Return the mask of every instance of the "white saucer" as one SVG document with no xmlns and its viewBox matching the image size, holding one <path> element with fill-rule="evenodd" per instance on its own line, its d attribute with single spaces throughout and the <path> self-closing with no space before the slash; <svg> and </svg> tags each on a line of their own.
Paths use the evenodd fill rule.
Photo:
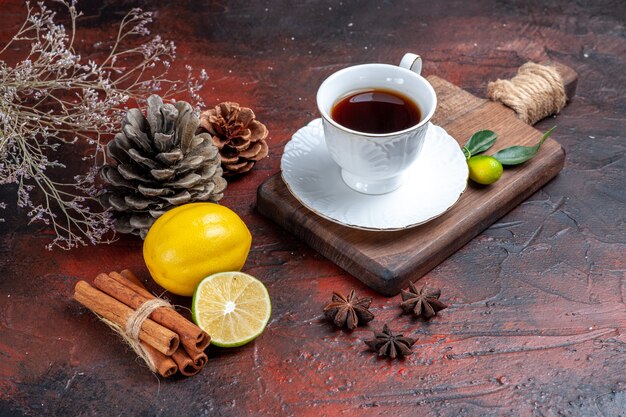
<svg viewBox="0 0 626 417">
<path fill-rule="evenodd" d="M 408 170 L 408 177 L 404 184 L 394 191 L 383 195 L 369 195 L 360 193 L 348 187 L 342 180 L 339 166 L 331 159 L 326 147 L 321 119 L 316 119 L 297 131 L 286 145 L 281 161 L 282 177 L 288 188 L 297 200 L 310 210 L 324 218 L 348 227 L 377 231 L 399 230 L 422 224 L 443 214 L 459 200 L 467 185 L 468 169 L 465 157 L 458 143 L 443 128 L 430 124 L 422 150 L 417 160 Z"/>
</svg>

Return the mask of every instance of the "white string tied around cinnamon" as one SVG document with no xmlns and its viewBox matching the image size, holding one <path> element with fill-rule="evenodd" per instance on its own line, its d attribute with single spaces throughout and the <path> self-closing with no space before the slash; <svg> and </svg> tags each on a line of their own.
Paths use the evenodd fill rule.
<svg viewBox="0 0 626 417">
<path fill-rule="evenodd" d="M 519 67 L 517 75 L 510 80 L 499 80 L 488 83 L 487 94 L 491 100 L 501 102 L 515 111 L 520 119 L 531 125 L 548 116 L 557 113 L 564 108 L 567 100 L 563 80 L 556 68 L 529 62 Z"/>
<path fill-rule="evenodd" d="M 149 354 L 144 348 L 139 340 L 139 336 L 143 322 L 158 308 L 164 307 L 173 309 L 173 306 L 167 301 L 161 298 L 154 298 L 143 303 L 127 320 L 125 328 L 122 328 L 116 324 L 102 317 L 99 317 L 115 331 L 120 334 L 123 339 L 148 366 L 152 372 L 157 372 L 156 367 Z"/>
</svg>

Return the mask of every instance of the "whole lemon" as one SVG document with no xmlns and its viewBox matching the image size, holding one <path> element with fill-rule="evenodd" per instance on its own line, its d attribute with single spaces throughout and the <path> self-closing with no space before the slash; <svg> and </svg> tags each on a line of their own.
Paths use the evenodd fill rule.
<svg viewBox="0 0 626 417">
<path fill-rule="evenodd" d="M 149 230 L 143 245 L 143 254 L 146 265 L 154 280 L 161 286 L 172 293 L 184 296 L 191 296 L 201 280 L 210 275 L 220 272 L 241 270 L 245 262 L 251 245 L 252 236 L 246 225 L 236 213 L 226 207 L 213 203 L 192 203 L 179 206 L 167 212 L 157 219 Z"/>
<path fill-rule="evenodd" d="M 472 156 L 468 161 L 469 178 L 479 184 L 488 185 L 497 181 L 501 176 L 503 172 L 503 166 L 498 160 L 491 156 L 485 155 Z"/>
</svg>

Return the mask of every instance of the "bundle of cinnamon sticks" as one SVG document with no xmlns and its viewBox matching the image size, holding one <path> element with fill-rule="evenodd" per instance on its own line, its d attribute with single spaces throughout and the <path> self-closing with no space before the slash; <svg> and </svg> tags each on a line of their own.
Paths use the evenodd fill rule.
<svg viewBox="0 0 626 417">
<path fill-rule="evenodd" d="M 211 341 L 209 335 L 170 307 L 158 307 L 151 312 L 147 318 L 138 324 L 138 343 L 142 348 L 146 360 L 151 369 L 164 377 L 169 377 L 180 371 L 181 375 L 190 376 L 199 372 L 207 362 L 207 357 L 204 351 Z M 93 286 L 84 281 L 79 281 L 75 287 L 74 299 L 110 323 L 117 329 L 125 329 L 134 314 L 141 306 L 155 298 L 128 269 L 118 273 L 100 274 L 95 278 Z"/>
</svg>

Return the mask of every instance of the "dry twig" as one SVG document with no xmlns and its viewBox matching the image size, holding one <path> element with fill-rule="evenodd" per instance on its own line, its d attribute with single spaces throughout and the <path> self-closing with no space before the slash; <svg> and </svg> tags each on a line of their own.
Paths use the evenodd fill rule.
<svg viewBox="0 0 626 417">
<path fill-rule="evenodd" d="M 113 136 L 118 128 L 128 103 L 141 105 L 152 92 L 161 90 L 164 97 L 183 92 L 187 92 L 198 106 L 202 104 L 198 93 L 207 77 L 203 69 L 198 79 L 192 76 L 191 67 L 187 66 L 187 77 L 184 82 L 168 79 L 167 74 L 175 54 L 175 45 L 156 36 L 151 37 L 147 26 L 152 21 L 150 13 L 137 9 L 132 10 L 122 19 L 114 41 L 95 44 L 98 49 L 108 48 L 108 52 L 100 62 L 83 58 L 74 49 L 77 19 L 81 14 L 76 10 L 76 0 L 56 0 L 67 7 L 71 23 L 70 30 L 54 22 L 55 14 L 42 3 L 35 7 L 26 2 L 27 15 L 23 24 L 9 43 L 0 49 L 0 185 L 17 184 L 17 206 L 27 210 L 31 221 L 41 221 L 50 226 L 54 233 L 54 240 L 47 246 L 68 249 L 81 245 L 110 241 L 111 217 L 96 201 L 95 175 L 105 159 L 103 140 Z M 55 154 L 64 147 L 63 154 L 76 159 L 67 163 L 87 165 L 86 172 L 68 181 L 62 179 L 66 164 L 55 159 Z M 5 62 L 8 49 L 25 51 L 16 63 Z"/>
</svg>

